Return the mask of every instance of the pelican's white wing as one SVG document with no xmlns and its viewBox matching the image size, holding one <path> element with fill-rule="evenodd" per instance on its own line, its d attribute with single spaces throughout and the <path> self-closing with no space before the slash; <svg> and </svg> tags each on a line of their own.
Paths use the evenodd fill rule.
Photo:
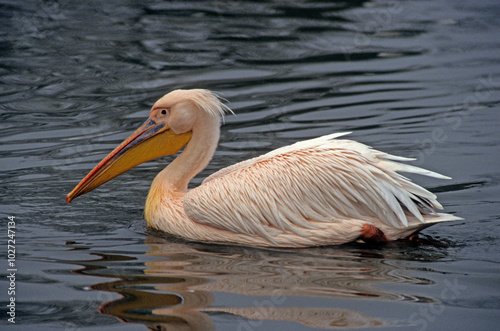
<svg viewBox="0 0 500 331">
<path fill-rule="evenodd" d="M 242 162 L 221 170 L 206 179 L 201 186 L 188 192 L 184 199 L 184 208 L 189 218 L 195 221 L 239 233 L 259 235 L 273 242 L 273 237 L 280 233 L 290 231 L 303 236 L 302 229 L 317 229 L 321 227 L 321 222 L 334 222 L 349 219 L 379 218 L 383 223 L 399 228 L 408 225 L 407 217 L 415 217 L 425 224 L 425 215 L 432 213 L 434 208 L 442 209 L 434 194 L 415 184 L 395 171 L 410 172 L 440 178 L 449 178 L 439 174 L 416 167 L 394 162 L 412 160 L 374 150 L 363 144 L 348 140 L 335 140 L 348 133 L 338 133 L 301 142 L 275 150 L 259 157 Z"/>
</svg>

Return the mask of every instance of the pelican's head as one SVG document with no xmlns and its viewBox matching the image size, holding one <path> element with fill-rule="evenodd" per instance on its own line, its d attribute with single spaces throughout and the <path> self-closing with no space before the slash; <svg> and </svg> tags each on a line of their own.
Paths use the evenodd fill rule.
<svg viewBox="0 0 500 331">
<path fill-rule="evenodd" d="M 191 90 L 176 90 L 167 94 L 157 101 L 152 108 L 147 121 L 128 138 L 117 147 L 89 172 L 87 176 L 67 195 L 66 200 L 69 204 L 75 198 L 88 192 L 117 176 L 138 165 L 162 156 L 175 154 L 187 144 L 191 138 L 194 126 L 208 117 L 218 121 L 228 107 L 224 106 L 217 96 L 208 90 L 195 89 Z"/>
</svg>

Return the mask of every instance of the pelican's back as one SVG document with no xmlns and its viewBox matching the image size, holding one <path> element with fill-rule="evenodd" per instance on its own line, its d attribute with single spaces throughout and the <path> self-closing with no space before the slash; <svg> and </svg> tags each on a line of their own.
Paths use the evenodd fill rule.
<svg viewBox="0 0 500 331">
<path fill-rule="evenodd" d="M 284 246 L 280 242 L 287 236 L 292 241 L 290 246 L 296 246 L 300 237 L 314 236 L 332 226 L 344 234 L 340 241 L 346 242 L 357 238 L 345 227 L 351 224 L 353 231 L 359 228 L 350 223 L 365 222 L 384 229 L 392 237 L 399 233 L 414 232 L 427 224 L 458 218 L 445 214 L 435 214 L 434 209 L 442 209 L 435 195 L 396 172 L 405 171 L 441 178 L 448 178 L 433 172 L 396 162 L 411 160 L 374 150 L 363 144 L 348 140 L 334 139 L 348 133 L 337 133 L 283 147 L 256 158 L 245 161 L 221 170 L 206 179 L 201 186 L 190 191 L 184 198 L 184 207 L 187 214 L 194 221 L 238 233 L 263 237 L 272 245 Z M 339 243 L 337 238 L 330 242 L 317 244 L 328 244 Z"/>
</svg>

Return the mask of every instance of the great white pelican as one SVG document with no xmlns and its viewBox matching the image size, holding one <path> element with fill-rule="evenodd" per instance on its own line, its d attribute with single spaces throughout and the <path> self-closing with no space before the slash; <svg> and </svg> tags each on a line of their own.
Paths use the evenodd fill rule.
<svg viewBox="0 0 500 331">
<path fill-rule="evenodd" d="M 139 164 L 162 156 L 175 154 L 184 147 L 183 152 L 155 177 L 146 200 L 145 218 L 149 226 L 191 241 L 277 247 L 300 247 L 341 244 L 361 239 L 368 242 L 383 242 L 405 238 L 435 223 L 460 219 L 450 214 L 436 213 L 434 209 L 442 209 L 434 194 L 396 172 L 414 173 L 444 179 L 450 178 L 434 172 L 398 162 L 412 159 L 391 155 L 352 140 L 336 139 L 349 133 L 337 133 L 295 143 L 225 168 L 207 177 L 199 187 L 188 190 L 188 184 L 192 178 L 207 166 L 215 151 L 219 138 L 221 119 L 229 108 L 213 93 L 207 90 L 195 89 L 191 90 L 176 90 L 165 95 L 154 104 L 146 122 L 99 163 L 65 198 L 68 203 L 78 196 L 86 193 Z"/>
</svg>

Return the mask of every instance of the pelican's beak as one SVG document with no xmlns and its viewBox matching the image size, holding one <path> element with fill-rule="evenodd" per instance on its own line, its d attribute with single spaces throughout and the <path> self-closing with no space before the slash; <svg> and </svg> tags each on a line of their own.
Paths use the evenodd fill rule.
<svg viewBox="0 0 500 331">
<path fill-rule="evenodd" d="M 148 119 L 143 125 L 117 147 L 98 164 L 89 173 L 66 197 L 67 203 L 70 203 L 73 199 L 90 191 L 117 176 L 138 165 L 165 155 L 172 155 L 176 153 L 187 144 L 191 137 L 192 132 L 180 134 L 176 134 L 164 123 L 157 124 L 154 120 Z"/>
</svg>

